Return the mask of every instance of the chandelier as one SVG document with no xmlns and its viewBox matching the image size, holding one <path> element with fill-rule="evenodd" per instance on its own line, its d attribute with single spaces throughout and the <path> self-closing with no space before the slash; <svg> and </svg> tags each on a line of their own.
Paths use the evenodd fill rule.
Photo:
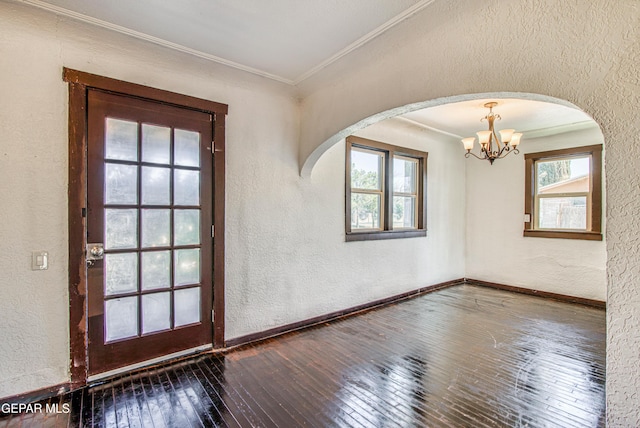
<svg viewBox="0 0 640 428">
<path fill-rule="evenodd" d="M 475 137 L 465 138 L 461 140 L 466 150 L 465 158 L 467 158 L 471 155 L 481 160 L 487 160 L 492 164 L 497 159 L 501 159 L 505 157 L 510 153 L 519 154 L 517 147 L 519 144 L 523 133 L 516 133 L 514 129 L 499 130 L 500 140 L 497 136 L 494 127 L 494 120 L 501 119 L 500 115 L 493 113 L 492 108 L 499 104 L 496 101 L 484 103 L 484 107 L 489 109 L 489 112 L 482 120 L 488 120 L 489 129 L 485 131 L 480 131 L 476 133 L 481 147 L 481 157 L 470 151 L 474 148 Z"/>
</svg>

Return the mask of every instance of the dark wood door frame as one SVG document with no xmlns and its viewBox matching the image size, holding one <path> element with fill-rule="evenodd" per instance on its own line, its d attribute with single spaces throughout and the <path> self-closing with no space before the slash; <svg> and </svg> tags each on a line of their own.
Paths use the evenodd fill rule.
<svg viewBox="0 0 640 428">
<path fill-rule="evenodd" d="M 215 348 L 224 347 L 224 292 L 225 168 L 225 120 L 228 109 L 227 105 L 193 97 L 96 75 L 63 67 L 63 80 L 69 84 L 69 183 L 68 191 L 69 205 L 69 286 L 70 312 L 70 371 L 72 388 L 87 384 L 87 347 L 88 343 L 86 310 L 87 282 L 87 274 L 85 254 L 86 231 L 87 183 L 87 91 L 91 88 L 162 103 L 168 105 L 189 109 L 211 114 L 213 118 L 214 167 L 213 186 L 213 219 L 215 227 L 215 235 L 213 247 L 213 300 L 214 315 L 212 344 Z"/>
</svg>

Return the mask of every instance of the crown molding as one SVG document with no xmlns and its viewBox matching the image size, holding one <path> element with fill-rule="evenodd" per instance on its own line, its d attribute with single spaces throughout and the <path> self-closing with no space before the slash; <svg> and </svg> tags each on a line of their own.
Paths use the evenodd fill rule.
<svg viewBox="0 0 640 428">
<path fill-rule="evenodd" d="M 420 128 L 426 130 L 448 137 L 460 140 L 462 137 L 456 134 L 452 133 L 446 131 L 426 124 L 418 121 L 401 116 L 395 116 L 397 117 L 391 118 Z"/>
<path fill-rule="evenodd" d="M 598 124 L 592 120 L 582 121 L 554 126 L 545 128 L 541 128 L 529 130 L 517 131 L 523 133 L 523 138 L 530 139 L 540 138 L 544 137 L 572 132 L 575 132 L 592 128 L 599 129 Z"/>
<path fill-rule="evenodd" d="M 294 85 L 294 81 L 262 70 L 251 67 L 213 55 L 172 42 L 105 21 L 50 4 L 40 0 L 15 0 L 21 3 L 36 7 L 50 12 L 92 25 L 100 27 L 155 44 L 164 47 L 217 63 L 256 75 L 267 78 L 290 85 Z"/>
<path fill-rule="evenodd" d="M 542 128 L 540 128 L 518 131 L 523 133 L 523 137 L 528 140 L 567 133 L 580 131 L 593 128 L 594 130 L 599 128 L 596 122 L 589 120 L 583 121 Z M 462 136 L 434 127 L 418 121 L 400 116 L 397 116 L 391 119 L 398 120 L 411 125 L 430 131 L 437 133 L 441 135 L 459 140 L 463 138 Z"/>
<path fill-rule="evenodd" d="M 355 41 L 332 56 L 328 58 L 293 80 L 252 67 L 248 66 L 172 42 L 99 19 L 64 8 L 50 4 L 41 0 L 15 0 L 15 1 L 42 9 L 53 13 L 139 39 L 164 47 L 227 66 L 293 86 L 297 85 L 356 49 L 362 46 L 404 20 L 425 8 L 436 0 L 422 0 L 407 9 Z"/>
<path fill-rule="evenodd" d="M 436 0 L 421 0 L 412 6 L 350 44 L 332 56 L 328 58 L 293 80 L 293 84 L 297 85 L 343 57 L 367 43 L 406 19 L 420 11 Z"/>
</svg>

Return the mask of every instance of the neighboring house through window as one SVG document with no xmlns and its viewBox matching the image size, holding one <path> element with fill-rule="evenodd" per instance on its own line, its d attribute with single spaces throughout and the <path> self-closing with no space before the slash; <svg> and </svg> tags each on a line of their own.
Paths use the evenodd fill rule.
<svg viewBox="0 0 640 428">
<path fill-rule="evenodd" d="M 426 171 L 427 153 L 353 136 L 346 139 L 346 241 L 401 238 L 426 236 Z"/>
<path fill-rule="evenodd" d="M 526 174 L 525 181 L 525 225 L 524 236 L 595 240 L 602 240 L 601 220 L 602 214 L 602 186 L 601 182 L 602 158 L 602 145 L 596 145 L 529 154 L 525 155 Z"/>
</svg>

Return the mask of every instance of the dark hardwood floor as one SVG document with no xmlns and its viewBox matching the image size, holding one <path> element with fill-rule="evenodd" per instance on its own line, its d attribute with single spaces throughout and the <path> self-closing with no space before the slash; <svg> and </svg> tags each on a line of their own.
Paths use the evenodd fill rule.
<svg viewBox="0 0 640 428">
<path fill-rule="evenodd" d="M 604 427 L 605 397 L 605 310 L 470 285 L 459 285 L 354 316 L 233 350 L 225 355 L 208 355 L 133 374 L 49 400 L 48 404 L 70 405 L 71 413 L 10 415 L 0 419 L 0 427 L 198 427 L 203 426 L 266 427 Z"/>
</svg>

